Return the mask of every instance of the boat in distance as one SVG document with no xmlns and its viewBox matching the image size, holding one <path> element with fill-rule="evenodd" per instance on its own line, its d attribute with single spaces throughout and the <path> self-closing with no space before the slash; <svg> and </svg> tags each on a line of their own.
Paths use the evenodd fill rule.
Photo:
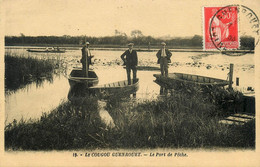
<svg viewBox="0 0 260 167">
<path fill-rule="evenodd" d="M 88 77 L 84 77 L 83 72 L 81 68 L 74 68 L 71 72 L 68 79 L 69 81 L 70 86 L 71 88 L 77 86 L 75 85 L 81 86 L 88 87 L 86 88 L 97 85 L 99 81 L 98 77 L 95 72 L 91 70 L 89 71 L 88 72 Z"/>
<path fill-rule="evenodd" d="M 156 74 L 152 75 L 156 78 L 155 82 L 160 85 L 163 86 L 164 86 L 171 88 L 175 86 L 173 85 L 177 83 L 190 84 L 202 86 L 221 86 L 223 87 L 229 84 L 229 81 L 226 80 L 209 77 L 197 75 L 192 74 L 178 73 L 170 73 L 169 72 L 168 77 L 163 76 L 160 74 Z"/>
<path fill-rule="evenodd" d="M 136 81 L 131 80 L 131 84 L 129 86 L 127 80 L 119 81 L 111 83 L 103 84 L 104 85 L 99 85 L 91 87 L 89 87 L 89 90 L 90 92 L 95 94 L 96 95 L 109 95 L 107 96 L 114 95 L 125 95 L 134 94 L 139 88 L 139 80 L 137 77 Z"/>
<path fill-rule="evenodd" d="M 55 48 L 47 48 L 43 49 L 27 49 L 28 52 L 33 52 L 48 53 L 65 53 L 65 49 Z"/>
</svg>

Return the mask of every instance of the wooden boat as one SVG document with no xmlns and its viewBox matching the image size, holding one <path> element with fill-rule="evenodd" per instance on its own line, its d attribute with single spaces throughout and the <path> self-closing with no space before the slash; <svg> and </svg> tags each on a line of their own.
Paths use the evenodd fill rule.
<svg viewBox="0 0 260 167">
<path fill-rule="evenodd" d="M 49 53 L 65 53 L 65 49 L 61 49 L 53 48 L 55 49 L 51 48 L 47 48 L 45 49 L 27 49 L 28 52 L 34 52 Z"/>
<path fill-rule="evenodd" d="M 156 78 L 155 82 L 161 86 L 163 86 L 169 88 L 174 88 L 175 85 L 179 83 L 184 84 L 190 84 L 204 86 L 225 86 L 229 84 L 229 81 L 224 80 L 210 77 L 203 76 L 190 74 L 178 73 L 170 73 L 169 72 L 168 77 L 163 76 L 160 74 L 156 74 L 152 75 Z"/>
<path fill-rule="evenodd" d="M 93 86 L 94 87 L 89 87 L 89 91 L 94 94 L 97 95 L 106 96 L 117 95 L 117 96 L 134 94 L 139 88 L 139 80 L 138 77 L 135 83 L 134 84 L 133 79 L 131 81 L 131 85 L 128 85 L 128 81 L 127 80 L 110 83 L 101 85 Z"/>
<path fill-rule="evenodd" d="M 83 72 L 81 68 L 76 68 L 72 70 L 70 74 L 68 79 L 69 81 L 69 83 L 71 88 L 76 86 L 76 85 L 80 86 L 89 87 L 97 85 L 99 81 L 98 77 L 95 72 L 90 70 L 89 72 L 88 70 L 88 75 L 89 77 L 87 78 L 83 76 Z"/>
</svg>

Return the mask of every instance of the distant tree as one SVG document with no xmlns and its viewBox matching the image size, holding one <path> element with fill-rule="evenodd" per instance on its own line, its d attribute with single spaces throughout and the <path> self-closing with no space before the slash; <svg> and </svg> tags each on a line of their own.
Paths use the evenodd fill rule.
<svg viewBox="0 0 260 167">
<path fill-rule="evenodd" d="M 201 46 L 202 42 L 202 36 L 196 35 L 194 35 L 191 40 L 191 45 L 194 46 Z"/>
<path fill-rule="evenodd" d="M 115 32 L 115 36 L 117 36 L 121 34 L 120 31 L 119 32 L 116 28 Z"/>
<path fill-rule="evenodd" d="M 25 40 L 25 35 L 22 33 L 20 33 L 22 44 L 24 44 Z"/>
<path fill-rule="evenodd" d="M 115 32 L 115 36 L 127 36 L 126 33 L 122 32 L 121 32 L 116 29 Z"/>
<path fill-rule="evenodd" d="M 99 45 L 124 45 L 130 42 L 134 42 L 136 46 L 159 46 L 162 41 L 162 38 L 154 38 L 151 36 L 144 36 L 140 30 L 133 30 L 131 33 L 131 38 L 124 33 L 119 31 L 120 30 L 115 30 L 115 36 L 94 37 L 82 35 L 83 36 L 72 36 L 68 35 L 58 36 L 39 36 L 35 37 L 31 36 L 26 36 L 22 33 L 18 36 L 5 36 L 5 45 L 16 45 L 23 44 L 21 45 L 30 44 L 36 45 L 39 44 L 51 45 L 60 44 L 62 45 L 67 44 L 79 45 L 77 44 L 82 43 L 86 40 L 92 44 Z M 164 39 L 168 46 L 175 47 L 186 47 L 201 46 L 202 41 L 202 37 L 198 35 L 194 35 L 193 37 L 185 38 L 176 37 L 168 40 Z M 241 49 L 243 48 L 247 49 L 250 48 L 254 48 L 254 38 L 248 37 L 241 37 Z"/>
<path fill-rule="evenodd" d="M 139 30 L 134 30 L 132 31 L 131 32 L 131 36 L 135 38 L 143 36 L 142 32 Z"/>
</svg>

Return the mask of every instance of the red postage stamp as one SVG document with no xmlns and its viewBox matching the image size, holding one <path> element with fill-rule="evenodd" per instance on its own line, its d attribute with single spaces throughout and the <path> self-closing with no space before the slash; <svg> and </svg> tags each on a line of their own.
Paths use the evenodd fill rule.
<svg viewBox="0 0 260 167">
<path fill-rule="evenodd" d="M 226 7 L 205 7 L 203 8 L 204 16 L 204 31 L 203 38 L 204 50 L 216 50 L 214 49 L 223 50 L 237 49 L 239 48 L 239 44 L 238 23 L 238 11 L 237 6 L 230 6 Z"/>
</svg>

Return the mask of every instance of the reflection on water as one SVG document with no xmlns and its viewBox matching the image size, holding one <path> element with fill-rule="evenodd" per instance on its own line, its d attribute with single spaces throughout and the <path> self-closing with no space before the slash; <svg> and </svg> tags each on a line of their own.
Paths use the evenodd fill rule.
<svg viewBox="0 0 260 167">
<path fill-rule="evenodd" d="M 84 85 L 82 84 L 78 84 L 72 87 L 70 87 L 68 94 L 68 99 L 71 101 L 76 101 L 82 99 L 80 98 L 84 98 L 88 96 L 93 95 L 93 93 L 92 95 L 90 91 L 89 93 L 89 89 L 86 89 L 88 88 Z"/>
<path fill-rule="evenodd" d="M 6 95 L 5 106 L 5 115 L 7 123 L 12 122 L 14 118 L 19 121 L 23 117 L 26 121 L 30 118 L 39 118 L 43 112 L 49 112 L 60 104 L 62 100 L 67 100 L 67 98 L 74 100 L 76 100 L 79 98 L 85 97 L 89 94 L 87 88 L 76 87 L 71 91 L 69 86 L 68 79 L 62 75 L 53 77 L 53 82 L 44 81 L 39 84 L 35 83 L 35 82 L 25 87 L 25 89 L 20 89 L 12 94 Z M 134 97 L 142 99 L 156 98 L 156 96 L 159 92 L 160 89 L 158 85 L 153 82 L 154 79 L 152 71 L 138 71 L 137 75 L 140 79 L 139 84 L 139 89 L 136 93 L 132 92 Z M 122 67 L 109 69 L 101 67 L 95 70 L 100 80 L 100 84 L 110 83 L 126 79 L 126 70 Z"/>
<path fill-rule="evenodd" d="M 53 82 L 53 75 L 51 75 L 47 77 L 38 78 L 34 80 L 30 80 L 27 82 L 21 85 L 18 85 L 16 88 L 16 85 L 13 85 L 13 87 L 7 90 L 6 88 L 5 93 L 7 95 L 8 95 L 16 93 L 18 91 L 27 91 L 27 92 L 31 90 L 31 88 L 35 86 L 36 88 L 40 88 L 43 87 L 46 82 L 49 82 L 51 85 Z M 18 88 L 19 86 L 19 90 Z"/>
<path fill-rule="evenodd" d="M 67 79 L 63 76 L 55 76 L 52 83 L 45 80 L 40 85 L 33 83 L 25 87 L 25 89 L 20 89 L 14 93 L 5 95 L 5 111 L 6 123 L 12 122 L 13 118 L 19 121 L 22 118 L 27 120 L 31 117 L 32 119 L 41 117 L 42 112 L 48 112 L 52 109 L 58 106 L 62 100 L 66 99 L 67 93 L 69 86 Z"/>
</svg>

